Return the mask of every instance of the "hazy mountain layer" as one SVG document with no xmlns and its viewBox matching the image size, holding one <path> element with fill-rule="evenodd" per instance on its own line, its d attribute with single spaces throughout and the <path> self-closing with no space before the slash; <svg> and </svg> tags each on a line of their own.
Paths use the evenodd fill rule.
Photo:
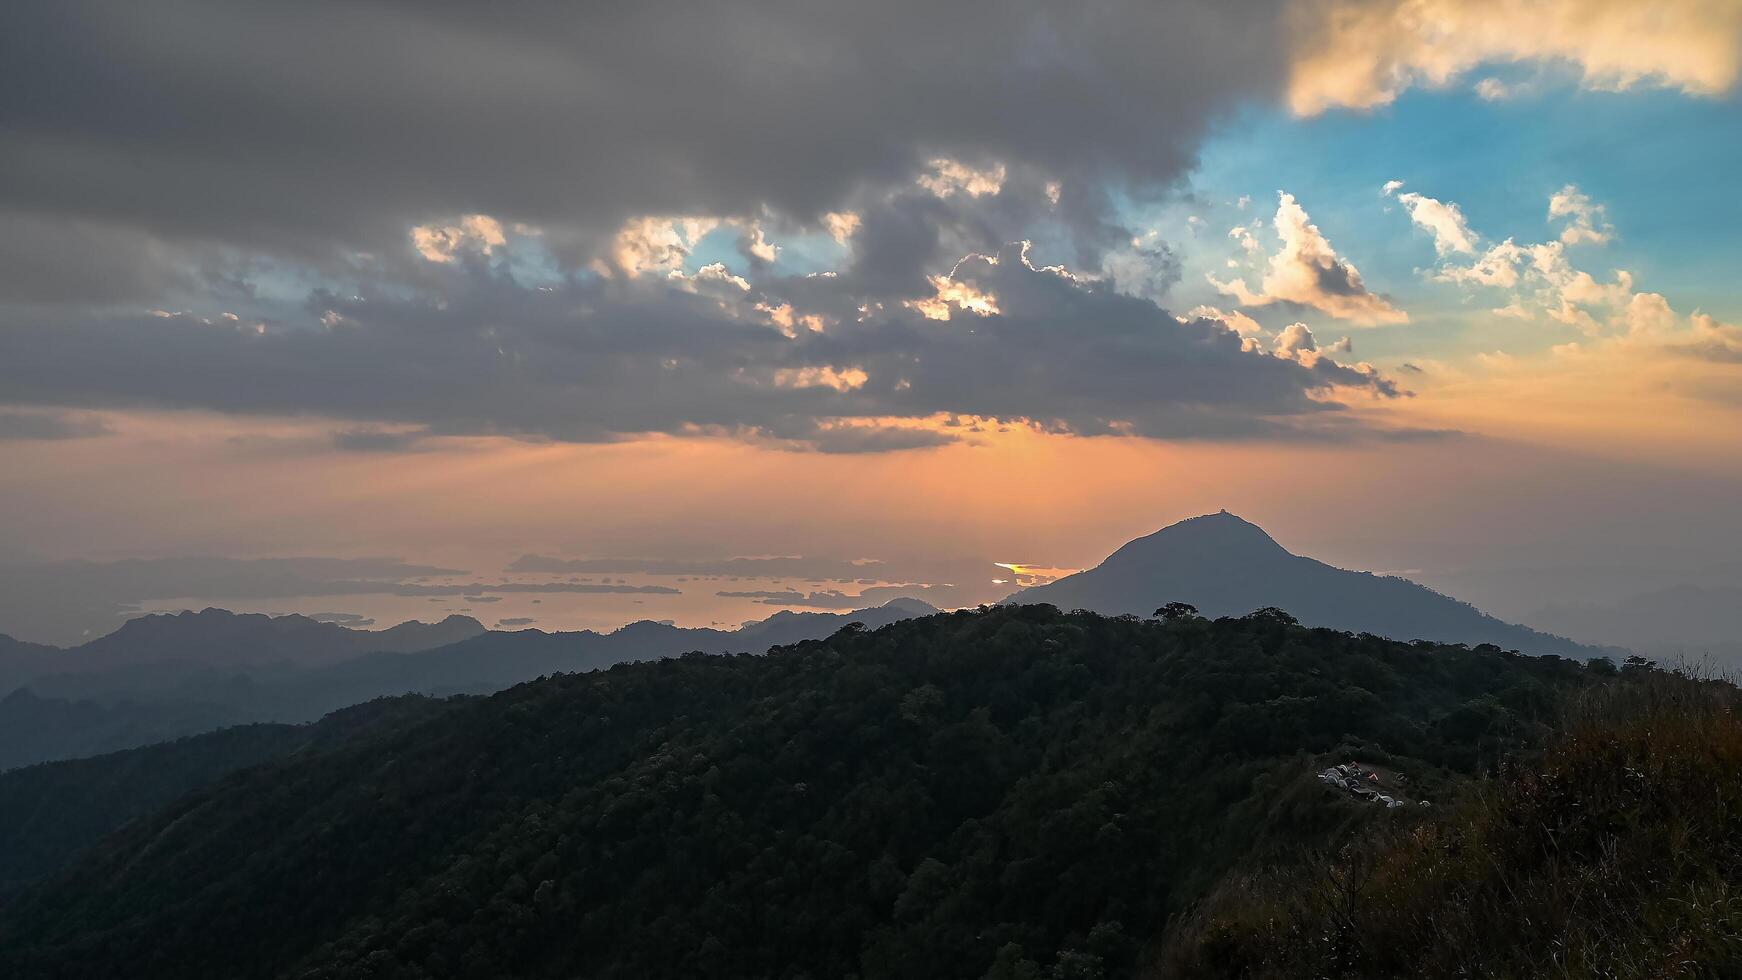
<svg viewBox="0 0 1742 980">
<path fill-rule="evenodd" d="M 1734 649 L 1742 632 L 1742 587 L 1680 585 L 1604 603 L 1558 604 L 1544 607 L 1532 620 L 1582 640 L 1628 645 L 1655 652 L 1676 646 L 1693 652 L 1703 647 Z"/>
<path fill-rule="evenodd" d="M 147 615 L 128 620 L 115 631 L 75 647 L 59 648 L 0 638 L 0 684 L 10 690 L 38 676 L 65 673 L 90 673 L 141 668 L 168 663 L 197 664 L 223 668 L 280 664 L 316 666 L 375 651 L 408 652 L 450 644 L 486 631 L 479 620 L 454 614 L 437 623 L 408 622 L 380 631 L 353 629 L 299 615 L 240 614 L 209 607 L 203 611 Z"/>
<path fill-rule="evenodd" d="M 31 676 L 28 689 L 0 700 L 0 769 L 56 759 L 94 755 L 247 722 L 307 722 L 344 707 L 377 698 L 415 692 L 431 694 L 488 693 L 547 674 L 585 670 L 695 651 L 760 653 L 770 646 L 828 635 L 851 621 L 877 626 L 936 609 L 918 600 L 897 600 L 881 607 L 847 613 L 780 613 L 736 631 L 690 629 L 652 622 L 634 623 L 612 633 L 485 632 L 432 649 L 409 652 L 370 652 L 335 661 L 324 653 L 316 666 L 263 661 L 246 652 L 227 662 L 219 651 L 244 647 L 252 634 L 243 625 L 279 635 L 281 618 L 238 616 L 217 610 L 164 618 L 146 627 L 125 628 L 102 641 L 101 655 L 117 666 Z M 224 640 L 194 634 L 188 648 L 209 651 L 205 659 L 167 659 L 174 649 L 161 634 L 212 623 Z M 313 623 L 353 650 L 379 634 Z M 130 656 L 121 639 L 124 634 L 150 638 L 139 657 Z M 77 657 L 84 648 L 54 653 L 55 659 Z M 400 633 L 401 638 L 432 635 L 426 629 Z M 301 636 L 307 629 L 300 622 L 287 631 Z"/>
</svg>

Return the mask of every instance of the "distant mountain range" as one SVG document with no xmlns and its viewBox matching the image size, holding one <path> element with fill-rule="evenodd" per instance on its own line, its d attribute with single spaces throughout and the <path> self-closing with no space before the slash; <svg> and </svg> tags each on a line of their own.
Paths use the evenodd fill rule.
<svg viewBox="0 0 1742 980">
<path fill-rule="evenodd" d="M 1006 602 L 1052 604 L 1064 610 L 1085 609 L 1109 615 L 1129 613 L 1147 616 L 1168 602 L 1187 602 L 1207 617 L 1240 616 L 1262 607 L 1280 607 L 1304 624 L 1405 640 L 1430 639 L 1439 642 L 1494 645 L 1518 652 L 1584 658 L 1603 651 L 1488 616 L 1474 607 L 1403 578 L 1346 570 L 1288 552 L 1257 525 L 1225 511 L 1182 521 L 1122 546 L 1097 567 L 1013 594 Z"/>
<path fill-rule="evenodd" d="M 413 693 L 440 695 L 493 692 L 547 674 L 581 671 L 690 652 L 763 652 L 770 647 L 826 636 L 855 620 L 872 627 L 938 610 L 916 599 L 896 599 L 883 606 L 846 613 L 781 612 L 732 632 L 641 621 L 607 634 L 593 632 L 489 631 L 470 617 L 454 616 L 436 624 L 406 623 L 384 631 L 354 630 L 297 616 L 272 617 L 215 610 L 134 619 L 114 633 L 77 648 L 62 649 L 10 641 L 0 644 L 0 770 L 37 762 L 110 752 L 232 725 L 256 722 L 300 723 L 377 697 Z"/>
<path fill-rule="evenodd" d="M 304 723 L 341 708 L 387 695 L 489 693 L 547 674 L 581 671 L 695 651 L 760 653 L 775 646 L 828 636 L 853 620 L 871 627 L 938 611 L 922 600 L 898 599 L 879 607 L 841 613 L 783 611 L 731 631 L 638 621 L 613 632 L 490 631 L 470 617 L 454 616 L 435 624 L 407 623 L 382 631 L 357 630 L 304 617 L 237 614 L 218 609 L 136 618 L 113 633 L 70 650 L 0 639 L 0 768 L 107 752 L 236 724 L 255 722 Z M 1005 601 L 1146 616 L 1168 602 L 1188 602 L 1207 617 L 1240 616 L 1267 605 L 1282 608 L 1304 624 L 1392 638 L 1497 646 L 1526 653 L 1585 658 L 1604 651 L 1487 616 L 1472 606 L 1402 578 L 1341 569 L 1288 552 L 1256 525 L 1226 512 L 1189 519 L 1129 543 L 1092 569 L 1016 593 Z"/>
<path fill-rule="evenodd" d="M 201 611 L 147 615 L 128 620 L 116 631 L 73 648 L 26 643 L 0 634 L 0 692 L 10 690 L 42 675 L 88 674 L 194 664 L 225 668 L 283 665 L 306 667 L 330 664 L 372 652 L 413 652 L 450 644 L 486 632 L 482 623 L 468 616 L 454 615 L 434 624 L 411 621 L 380 631 L 353 629 L 299 615 L 241 614 L 211 607 Z"/>
<path fill-rule="evenodd" d="M 1534 622 L 1576 638 L 1627 645 L 1654 656 L 1666 655 L 1697 660 L 1709 655 L 1733 667 L 1742 653 L 1742 588 L 1732 586 L 1683 584 L 1607 602 L 1553 604 L 1545 607 L 1531 617 Z"/>
</svg>

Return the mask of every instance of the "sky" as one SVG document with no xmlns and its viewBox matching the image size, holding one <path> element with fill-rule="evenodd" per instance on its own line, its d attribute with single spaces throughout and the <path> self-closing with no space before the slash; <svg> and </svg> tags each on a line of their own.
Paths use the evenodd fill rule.
<svg viewBox="0 0 1742 980">
<path fill-rule="evenodd" d="M 1099 560 L 1127 539 L 1223 507 L 1261 524 L 1290 549 L 1347 567 L 1401 573 L 1516 620 L 1554 603 L 1615 601 L 1675 585 L 1742 587 L 1742 195 L 1742 1 L 1326 0 L 950 4 L 761 0 L 711 9 L 677 4 L 114 2 L 20 0 L 0 11 L 0 633 L 71 644 L 141 612 L 213 605 L 379 625 L 464 611 L 492 625 L 608 629 L 639 618 L 728 626 L 784 609 L 846 609 L 913 594 L 947 607 L 977 603 Z"/>
</svg>

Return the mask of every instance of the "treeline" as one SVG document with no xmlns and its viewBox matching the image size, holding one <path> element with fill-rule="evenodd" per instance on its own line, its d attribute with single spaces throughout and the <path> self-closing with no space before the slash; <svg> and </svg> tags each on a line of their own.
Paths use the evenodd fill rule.
<svg viewBox="0 0 1742 980">
<path fill-rule="evenodd" d="M 694 656 L 545 679 L 453 705 L 432 720 L 263 763 L 200 790 L 101 843 L 74 866 L 0 910 L 0 972 L 9 977 L 425 978 L 430 977 L 1103 977 L 1151 969 L 1164 927 L 1242 861 L 1321 845 L 1367 823 L 1410 819 L 1325 789 L 1313 775 L 1326 760 L 1358 759 L 1408 772 L 1418 793 L 1436 798 L 1546 731 L 1555 703 L 1604 680 L 1577 662 L 1301 628 L 1277 610 L 1210 622 L 1177 608 L 1164 619 L 1111 618 L 1028 605 L 940 615 L 780 648 L 765 656 Z"/>
</svg>

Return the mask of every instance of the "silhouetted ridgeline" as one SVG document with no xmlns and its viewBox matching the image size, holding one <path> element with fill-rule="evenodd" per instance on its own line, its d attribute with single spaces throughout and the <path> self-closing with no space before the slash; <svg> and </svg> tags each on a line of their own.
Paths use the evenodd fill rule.
<svg viewBox="0 0 1742 980">
<path fill-rule="evenodd" d="M 1446 800 L 1461 779 L 1541 734 L 1557 699 L 1606 680 L 1577 662 L 1306 629 L 1273 612 L 1229 620 L 1111 618 L 1031 606 L 937 615 L 748 656 L 695 656 L 541 679 L 486 698 L 459 700 L 431 720 L 313 748 L 236 773 L 123 830 L 0 910 L 0 973 L 16 978 L 692 976 L 1026 977 L 1128 975 L 1155 962 L 1163 929 L 1235 866 L 1326 844 L 1369 822 L 1408 818 L 1318 782 L 1321 765 L 1353 758 L 1407 776 L 1416 797 Z"/>
<path fill-rule="evenodd" d="M 937 611 L 925 602 L 904 598 L 876 607 L 841 613 L 783 611 L 730 632 L 639 621 L 612 632 L 485 631 L 477 621 L 456 615 L 436 624 L 408 623 L 379 632 L 348 629 L 298 616 L 239 615 L 220 610 L 142 617 L 107 636 L 68 651 L 0 641 L 0 769 L 56 759 L 82 757 L 248 722 L 306 723 L 350 704 L 412 692 L 437 696 L 491 693 L 544 674 L 592 669 L 690 651 L 759 653 L 771 646 L 824 637 L 852 620 L 875 626 Z M 1408 640 L 1421 638 L 1580 658 L 1606 652 L 1486 616 L 1474 607 L 1407 580 L 1339 569 L 1286 551 L 1257 526 L 1225 512 L 1189 519 L 1128 543 L 1095 568 L 1016 595 L 1013 600 L 1143 616 L 1168 599 L 1194 603 L 1207 617 L 1238 616 L 1266 606 L 1287 609 L 1305 624 Z M 28 687 L 30 695 L 5 698 L 14 687 Z"/>
<path fill-rule="evenodd" d="M 1191 603 L 1208 617 L 1238 616 L 1266 606 L 1286 609 L 1303 623 L 1406 640 L 1421 638 L 1475 645 L 1485 643 L 1533 654 L 1586 657 L 1608 652 L 1487 616 L 1475 607 L 1403 578 L 1342 569 L 1287 551 L 1258 526 L 1226 512 L 1183 520 L 1125 545 L 1094 568 L 1016 593 L 1010 601 L 1051 603 L 1065 609 L 1082 608 L 1108 614 L 1148 614 L 1163 599 Z"/>
<path fill-rule="evenodd" d="M 44 761 L 93 755 L 250 722 L 303 723 L 360 702 L 407 693 L 431 694 L 490 693 L 545 674 L 586 670 L 698 650 L 710 652 L 761 652 L 773 645 L 826 636 L 852 620 L 877 625 L 937 610 L 918 600 L 898 599 L 879 607 L 846 613 L 781 612 L 737 630 L 693 629 L 652 622 L 634 623 L 612 632 L 485 631 L 475 620 L 455 615 L 437 624 L 406 623 L 385 631 L 352 630 L 295 616 L 240 615 L 217 610 L 142 618 L 93 643 L 68 650 L 40 647 L 12 655 L 0 648 L 0 675 L 28 688 L 0 698 L 0 770 Z"/>
</svg>

